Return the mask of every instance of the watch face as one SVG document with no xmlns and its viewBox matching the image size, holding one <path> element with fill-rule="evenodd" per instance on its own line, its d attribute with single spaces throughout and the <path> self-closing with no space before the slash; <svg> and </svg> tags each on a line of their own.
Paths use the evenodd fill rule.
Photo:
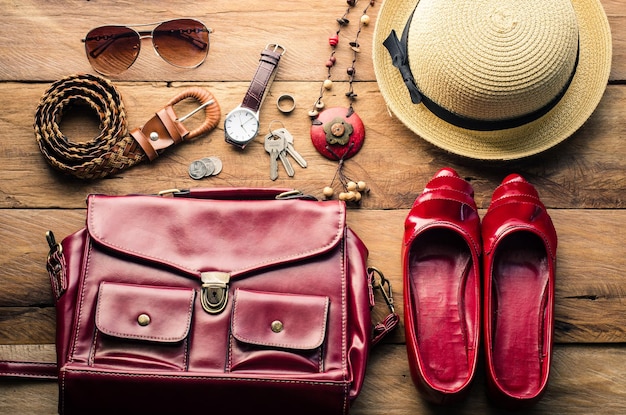
<svg viewBox="0 0 626 415">
<path fill-rule="evenodd" d="M 257 135 L 259 127 L 259 122 L 255 115 L 251 110 L 244 108 L 237 108 L 229 113 L 225 120 L 224 126 L 225 132 L 229 139 L 236 142 L 245 143 L 253 139 Z"/>
</svg>

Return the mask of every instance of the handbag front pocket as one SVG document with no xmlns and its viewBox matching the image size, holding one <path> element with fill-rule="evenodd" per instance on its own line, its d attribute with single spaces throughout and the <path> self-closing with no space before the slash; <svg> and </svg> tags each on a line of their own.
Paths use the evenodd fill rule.
<svg viewBox="0 0 626 415">
<path fill-rule="evenodd" d="M 275 293 L 236 289 L 234 298 L 229 349 L 228 370 L 235 371 L 307 372 L 312 373 L 323 371 L 323 357 L 326 335 L 329 304 L 329 298 L 324 296 Z"/>
<path fill-rule="evenodd" d="M 93 365 L 142 369 L 155 369 L 186 370 L 188 355 L 187 345 L 191 324 L 195 290 L 188 288 L 182 288 L 147 286 L 102 282 L 99 288 L 96 315 L 96 330 L 92 353 L 92 361 Z"/>
</svg>

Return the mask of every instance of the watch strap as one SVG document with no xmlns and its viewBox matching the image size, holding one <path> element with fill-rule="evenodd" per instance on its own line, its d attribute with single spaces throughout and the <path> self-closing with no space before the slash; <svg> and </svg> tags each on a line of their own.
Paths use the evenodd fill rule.
<svg viewBox="0 0 626 415">
<path fill-rule="evenodd" d="M 273 80 L 278 65 L 281 57 L 285 50 L 282 46 L 270 44 L 266 46 L 262 53 L 256 72 L 251 82 L 248 90 L 242 102 L 241 106 L 249 109 L 258 113 L 269 86 Z"/>
</svg>

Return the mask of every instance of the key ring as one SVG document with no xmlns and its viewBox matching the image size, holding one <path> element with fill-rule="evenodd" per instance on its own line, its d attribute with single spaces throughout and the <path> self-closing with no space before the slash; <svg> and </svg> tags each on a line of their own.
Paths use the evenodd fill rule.
<svg viewBox="0 0 626 415">
<path fill-rule="evenodd" d="M 276 129 L 272 129 L 272 124 L 275 123 L 279 123 L 281 124 L 281 128 L 285 129 L 285 126 L 283 122 L 279 120 L 272 120 L 269 124 L 268 130 L 269 128 L 269 134 L 273 136 L 275 136 L 274 132 L 275 130 Z"/>
<path fill-rule="evenodd" d="M 290 113 L 294 110 L 296 106 L 295 99 L 292 95 L 288 94 L 283 94 L 278 97 L 277 102 L 277 107 L 281 112 L 286 114 Z"/>
</svg>

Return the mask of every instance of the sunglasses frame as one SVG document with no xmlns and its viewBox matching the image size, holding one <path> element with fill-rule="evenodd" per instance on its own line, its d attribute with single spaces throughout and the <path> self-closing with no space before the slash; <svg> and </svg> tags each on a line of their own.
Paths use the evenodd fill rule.
<svg viewBox="0 0 626 415">
<path fill-rule="evenodd" d="M 210 35 L 214 31 L 203 22 L 197 19 L 191 18 L 175 18 L 151 23 L 133 24 L 111 24 L 94 27 L 88 31 L 86 36 L 81 40 L 85 45 L 85 52 L 88 56 L 88 60 L 93 69 L 104 75 L 117 75 L 129 69 L 135 63 L 139 56 L 141 51 L 141 44 L 143 39 L 151 39 L 151 43 L 154 51 L 159 57 L 169 64 L 178 68 L 191 69 L 198 67 L 203 64 L 208 55 L 210 44 Z M 154 34 L 160 26 L 166 23 L 171 23 L 178 21 L 194 21 L 202 26 L 202 32 L 207 32 L 206 53 L 200 62 L 191 66 L 179 65 L 165 58 L 159 51 L 158 47 L 154 41 Z M 87 48 L 87 43 L 90 39 L 89 34 L 98 29 L 106 27 L 111 27 L 127 29 L 137 36 L 138 40 L 137 47 L 137 52 L 132 62 L 124 69 L 118 72 L 106 72 L 95 67 L 91 60 L 98 58 L 93 54 L 100 49 L 103 51 L 116 39 L 115 35 L 111 35 L 110 43 L 106 43 L 95 48 L 91 52 Z M 155 26 L 150 30 L 136 30 L 137 28 Z M 197 40 L 191 39 L 192 44 Z"/>
</svg>

